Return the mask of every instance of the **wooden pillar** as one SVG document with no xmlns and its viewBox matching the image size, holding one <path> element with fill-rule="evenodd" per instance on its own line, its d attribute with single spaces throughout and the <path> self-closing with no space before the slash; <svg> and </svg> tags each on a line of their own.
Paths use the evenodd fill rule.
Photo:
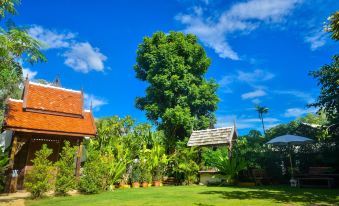
<svg viewBox="0 0 339 206">
<path fill-rule="evenodd" d="M 78 144 L 79 146 L 77 153 L 76 169 L 76 179 L 79 180 L 80 178 L 80 173 L 81 163 L 82 153 L 83 141 L 84 140 L 80 139 L 80 143 Z"/>
<path fill-rule="evenodd" d="M 11 150 L 9 162 L 9 166 L 7 172 L 7 178 L 5 191 L 9 193 L 10 192 L 16 192 L 11 189 L 11 185 L 13 185 L 12 181 L 14 181 L 14 179 L 12 177 L 12 169 L 13 171 L 15 157 L 17 146 L 18 141 L 16 136 L 13 137 L 13 138 Z M 15 187 L 14 189 L 16 189 Z"/>
</svg>

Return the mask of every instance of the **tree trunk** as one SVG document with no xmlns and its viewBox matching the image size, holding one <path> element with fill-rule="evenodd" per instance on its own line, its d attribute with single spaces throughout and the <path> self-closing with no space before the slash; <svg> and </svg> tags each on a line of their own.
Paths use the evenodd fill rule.
<svg viewBox="0 0 339 206">
<path fill-rule="evenodd" d="M 263 131 L 264 136 L 266 137 L 266 134 L 264 125 L 263 116 L 261 114 L 261 119 L 262 123 Z"/>
</svg>

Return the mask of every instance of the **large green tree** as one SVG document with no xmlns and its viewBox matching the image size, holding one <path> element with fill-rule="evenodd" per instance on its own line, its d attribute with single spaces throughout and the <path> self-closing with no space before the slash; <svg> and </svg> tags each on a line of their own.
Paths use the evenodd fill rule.
<svg viewBox="0 0 339 206">
<path fill-rule="evenodd" d="M 147 118 L 157 125 L 159 129 L 164 130 L 166 137 L 167 145 L 173 149 L 177 140 L 182 140 L 189 135 L 192 129 L 203 129 L 212 127 L 216 121 L 214 112 L 217 108 L 217 104 L 219 100 L 216 94 L 217 86 L 216 82 L 212 80 L 206 80 L 204 76 L 212 62 L 207 56 L 203 48 L 198 42 L 197 37 L 191 34 L 186 35 L 180 32 L 171 32 L 167 34 L 160 32 L 156 32 L 150 37 L 145 37 L 142 43 L 138 46 L 137 55 L 137 62 L 134 67 L 137 78 L 148 83 L 145 96 L 136 98 L 136 107 L 146 112 Z"/>
<path fill-rule="evenodd" d="M 4 109 L 4 105 L 6 98 L 11 97 L 19 97 L 20 93 L 19 85 L 22 81 L 22 64 L 24 63 L 33 64 L 38 62 L 42 62 L 47 61 L 45 57 L 40 51 L 41 43 L 29 36 L 26 30 L 16 27 L 13 22 L 9 20 L 6 16 L 7 13 L 12 14 L 16 14 L 15 5 L 21 2 L 18 0 L 4 0 L 0 2 L 0 23 L 5 21 L 7 26 L 3 29 L 0 25 L 0 125 L 2 121 L 2 114 Z"/>
<path fill-rule="evenodd" d="M 320 87 L 320 94 L 316 102 L 310 105 L 316 107 L 317 107 L 325 111 L 330 124 L 339 124 L 339 55 L 335 55 L 331 64 L 324 65 L 318 70 L 310 72 L 310 75 L 317 79 L 318 83 Z"/>
<path fill-rule="evenodd" d="M 319 108 L 326 113 L 328 121 L 327 130 L 331 136 L 338 138 L 339 134 L 339 55 L 337 54 L 333 56 L 333 60 L 331 64 L 327 64 L 323 66 L 318 70 L 308 73 L 317 80 L 320 87 L 320 94 L 316 102 L 309 105 Z M 328 23 L 324 30 L 330 33 L 333 40 L 338 41 L 339 39 L 339 11 L 335 11 L 328 19 Z"/>
</svg>

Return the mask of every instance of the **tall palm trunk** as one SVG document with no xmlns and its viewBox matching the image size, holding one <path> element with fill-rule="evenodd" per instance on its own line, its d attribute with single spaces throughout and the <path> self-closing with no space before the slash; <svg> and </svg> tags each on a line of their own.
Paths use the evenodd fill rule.
<svg viewBox="0 0 339 206">
<path fill-rule="evenodd" d="M 266 136 L 266 134 L 263 118 L 263 114 L 269 113 L 268 112 L 269 109 L 266 107 L 261 106 L 257 105 L 256 107 L 256 111 L 257 111 L 259 115 L 259 119 L 261 120 L 263 131 L 264 136 Z"/>
<path fill-rule="evenodd" d="M 262 123 L 263 133 L 265 137 L 266 133 L 263 119 L 263 115 L 261 113 L 260 118 Z"/>
</svg>

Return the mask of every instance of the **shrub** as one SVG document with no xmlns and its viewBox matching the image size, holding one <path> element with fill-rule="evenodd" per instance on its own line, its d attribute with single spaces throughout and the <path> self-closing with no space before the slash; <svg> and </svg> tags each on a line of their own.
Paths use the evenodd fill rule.
<svg viewBox="0 0 339 206">
<path fill-rule="evenodd" d="M 152 181 L 152 175 L 149 168 L 145 167 L 143 167 L 142 169 L 141 167 L 141 172 L 140 181 L 142 182 L 146 182 L 151 183 Z"/>
<path fill-rule="evenodd" d="M 171 163 L 172 169 L 177 180 L 186 184 L 189 185 L 197 181 L 197 176 L 199 168 L 199 166 L 197 163 L 198 151 L 196 147 L 190 147 L 190 148 L 186 146 L 186 141 L 182 141 L 177 143 L 176 152 L 172 155 L 171 159 Z"/>
<path fill-rule="evenodd" d="M 140 182 L 141 180 L 141 172 L 139 164 L 134 164 L 133 169 L 131 176 L 131 180 L 132 184 L 134 182 Z"/>
<path fill-rule="evenodd" d="M 34 160 L 32 160 L 33 164 L 33 169 L 26 176 L 25 181 L 25 185 L 26 189 L 30 192 L 33 198 L 37 198 L 41 197 L 44 193 L 51 189 L 53 184 L 51 184 L 51 181 L 53 176 L 52 171 L 53 167 L 52 163 L 48 158 L 52 153 L 52 149 L 49 149 L 46 144 L 42 144 L 42 149 L 36 152 L 35 154 L 36 156 Z"/>
<path fill-rule="evenodd" d="M 4 152 L 2 147 L 0 145 L 0 191 L 1 193 L 4 189 L 6 178 L 5 173 L 8 168 L 9 162 L 8 154 L 5 152 Z"/>
<path fill-rule="evenodd" d="M 56 178 L 55 191 L 59 194 L 64 195 L 69 191 L 76 188 L 75 167 L 75 160 L 74 162 L 76 151 L 76 147 L 71 147 L 69 142 L 65 140 L 64 146 L 60 155 L 60 159 L 59 160 L 56 164 L 58 171 Z"/>
<path fill-rule="evenodd" d="M 91 194 L 98 193 L 104 189 L 105 182 L 104 179 L 104 166 L 106 165 L 102 164 L 102 160 L 99 151 L 94 150 L 90 148 L 88 148 L 88 157 L 83 170 L 83 174 L 80 180 L 79 187 L 80 191 Z"/>
</svg>

